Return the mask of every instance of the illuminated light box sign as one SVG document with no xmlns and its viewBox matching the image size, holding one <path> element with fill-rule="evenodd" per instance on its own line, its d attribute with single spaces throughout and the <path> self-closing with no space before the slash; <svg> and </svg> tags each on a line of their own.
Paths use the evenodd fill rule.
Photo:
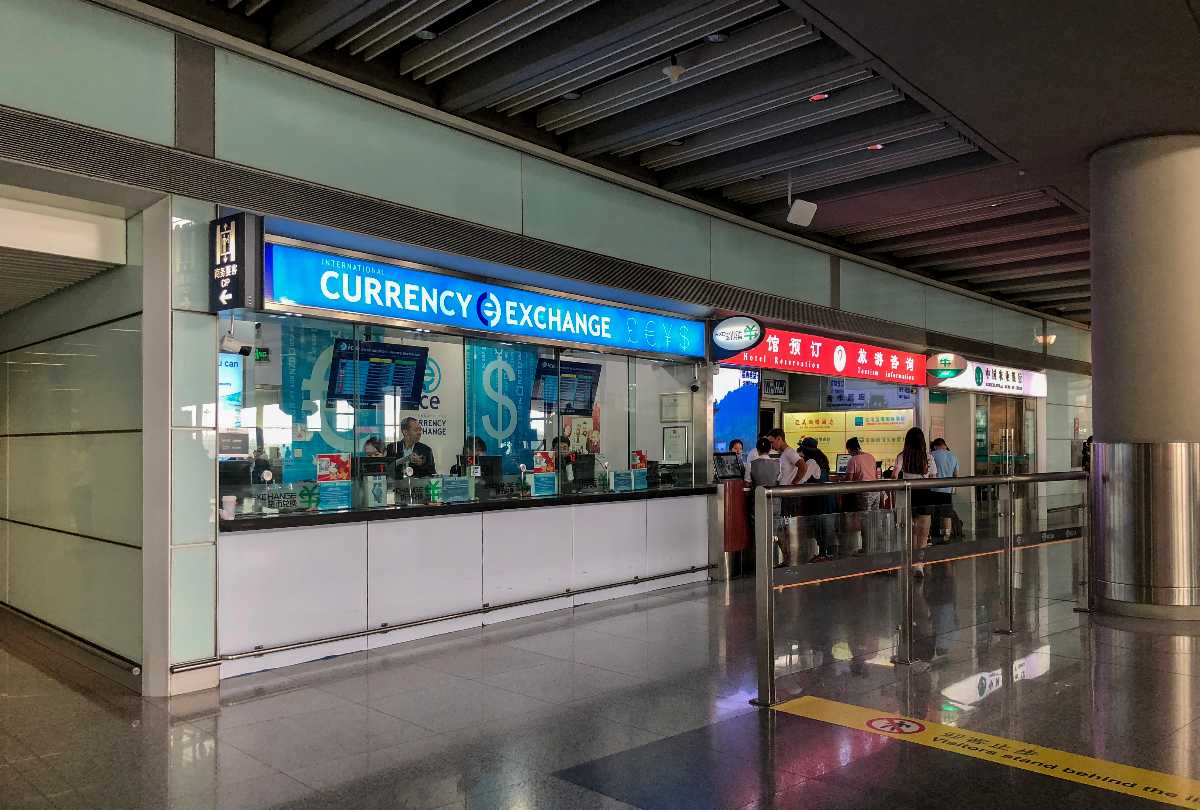
<svg viewBox="0 0 1200 810">
<path fill-rule="evenodd" d="M 1042 398 L 1048 396 L 1048 383 L 1046 373 L 967 361 L 965 370 L 958 376 L 938 382 L 937 389 L 960 390 Z"/>
<path fill-rule="evenodd" d="M 558 296 L 476 280 L 438 274 L 391 263 L 356 258 L 279 243 L 266 244 L 263 274 L 264 299 L 268 308 L 302 307 L 324 312 L 395 319 L 501 335 L 529 337 L 617 349 L 699 357 L 705 356 L 705 330 L 702 322 Z"/>
<path fill-rule="evenodd" d="M 762 340 L 751 348 L 737 353 L 722 362 L 731 365 L 759 368 L 788 372 L 814 374 L 914 385 L 925 385 L 927 359 L 924 355 L 820 336 L 769 328 L 764 330 Z"/>
</svg>

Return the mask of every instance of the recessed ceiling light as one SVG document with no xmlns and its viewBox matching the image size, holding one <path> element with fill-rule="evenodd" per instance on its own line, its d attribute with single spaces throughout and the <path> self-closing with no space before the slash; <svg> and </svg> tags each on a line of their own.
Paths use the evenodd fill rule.
<svg viewBox="0 0 1200 810">
<path fill-rule="evenodd" d="M 880 151 L 884 149 L 884 144 L 880 143 L 874 143 L 867 146 L 867 149 L 871 151 Z"/>
<path fill-rule="evenodd" d="M 683 139 L 673 139 L 668 141 L 668 145 L 676 147 L 681 146 L 685 143 Z"/>
<path fill-rule="evenodd" d="M 417 39 L 426 41 L 435 39 L 437 36 L 436 32 L 428 30 L 418 30 L 414 35 Z"/>
<path fill-rule="evenodd" d="M 562 95 L 561 99 L 570 101 L 577 100 L 581 97 L 581 93 L 574 91 L 568 91 Z"/>
<path fill-rule="evenodd" d="M 728 39 L 728 35 L 722 32 L 715 32 L 709 34 L 704 37 L 704 41 L 710 43 L 720 43 L 724 42 Z"/>
<path fill-rule="evenodd" d="M 811 102 L 818 102 L 823 101 L 829 98 L 829 93 L 820 92 L 810 95 L 808 99 Z"/>
</svg>

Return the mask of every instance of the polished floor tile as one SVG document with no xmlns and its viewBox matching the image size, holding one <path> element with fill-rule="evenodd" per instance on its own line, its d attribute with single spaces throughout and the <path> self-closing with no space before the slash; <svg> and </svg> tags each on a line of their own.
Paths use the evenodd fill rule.
<svg viewBox="0 0 1200 810">
<path fill-rule="evenodd" d="M 757 681 L 754 592 L 750 580 L 681 587 L 228 680 L 217 693 L 176 701 L 141 700 L 93 674 L 0 639 L 0 806 L 18 808 L 463 808 L 730 809 L 920 807 L 1152 807 L 1152 803 L 753 707 Z M 1012 634 L 996 634 L 1006 623 L 996 559 L 973 559 L 931 568 L 914 591 L 914 667 L 893 666 L 899 610 L 897 577 L 880 575 L 783 591 L 777 605 L 775 665 L 781 696 L 814 695 L 1200 779 L 1200 627 L 1112 620 L 1075 613 L 1070 598 L 1070 547 L 1057 546 L 1023 553 Z"/>
</svg>

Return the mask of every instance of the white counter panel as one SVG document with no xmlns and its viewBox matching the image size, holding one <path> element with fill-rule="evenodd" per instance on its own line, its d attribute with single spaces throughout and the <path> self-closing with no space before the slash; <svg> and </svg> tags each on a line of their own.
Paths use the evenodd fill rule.
<svg viewBox="0 0 1200 810">
<path fill-rule="evenodd" d="M 647 509 L 647 551 L 646 576 L 686 569 L 693 566 L 706 566 L 708 562 L 708 505 L 706 496 L 653 499 L 645 502 Z"/>
<path fill-rule="evenodd" d="M 483 513 L 483 601 L 492 605 L 561 593 L 571 586 L 573 506 L 520 509 Z"/>
<path fill-rule="evenodd" d="M 578 589 L 628 580 L 646 575 L 646 500 L 575 506 L 574 545 L 574 564 L 571 588 Z"/>
<path fill-rule="evenodd" d="M 366 523 L 238 533 L 224 537 L 218 542 L 219 650 L 224 654 L 329 636 L 364 629 L 367 620 Z"/>
<path fill-rule="evenodd" d="M 482 545 L 483 515 L 478 513 L 443 517 L 411 518 L 368 523 L 367 539 L 368 626 L 374 628 L 384 623 L 396 624 L 481 608 L 480 596 L 482 588 Z"/>
</svg>

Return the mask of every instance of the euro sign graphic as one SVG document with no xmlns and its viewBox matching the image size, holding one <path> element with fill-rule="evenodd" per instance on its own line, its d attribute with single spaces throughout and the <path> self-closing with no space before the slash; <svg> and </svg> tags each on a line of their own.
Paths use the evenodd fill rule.
<svg viewBox="0 0 1200 810">
<path fill-rule="evenodd" d="M 513 400 L 504 393 L 505 381 L 516 381 L 516 373 L 510 364 L 502 359 L 496 359 L 486 365 L 482 376 L 484 392 L 487 397 L 494 402 L 496 407 L 495 421 L 490 413 L 483 416 L 483 425 L 485 432 L 498 442 L 503 442 L 513 434 L 517 425 L 517 409 Z"/>
</svg>

